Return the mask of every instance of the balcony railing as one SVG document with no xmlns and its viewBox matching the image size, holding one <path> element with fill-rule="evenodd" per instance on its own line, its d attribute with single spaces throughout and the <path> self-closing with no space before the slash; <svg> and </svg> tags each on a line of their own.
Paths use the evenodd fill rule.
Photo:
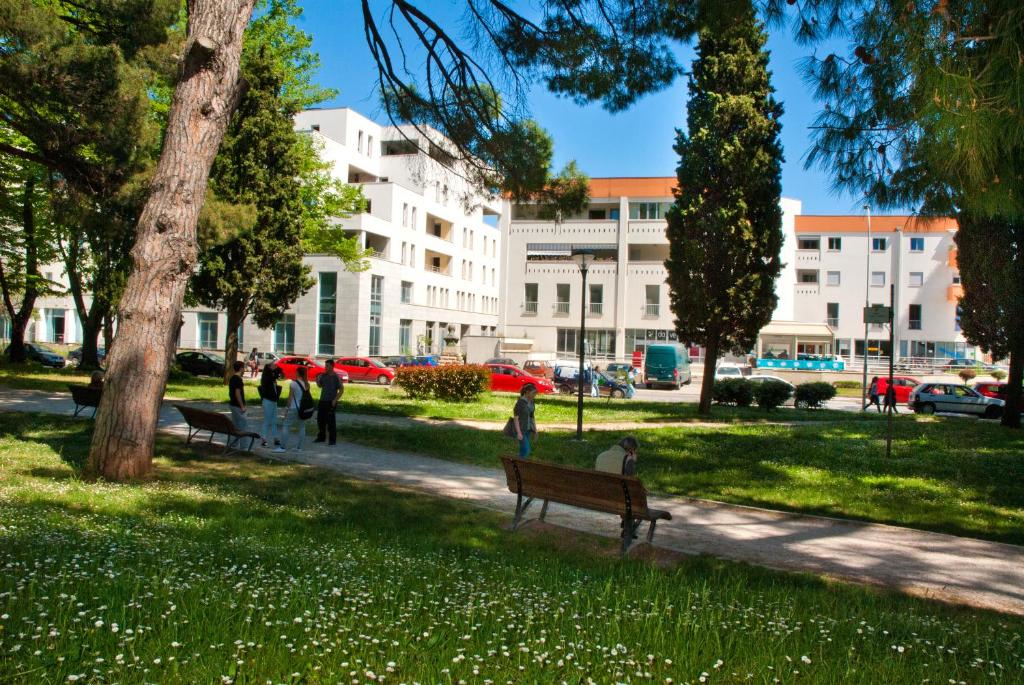
<svg viewBox="0 0 1024 685">
<path fill-rule="evenodd" d="M 830 317 L 826 319 L 826 324 L 832 328 L 838 328 L 839 324 L 839 319 L 837 318 Z"/>
<path fill-rule="evenodd" d="M 523 310 L 524 314 L 530 314 L 535 315 L 538 311 L 538 302 L 534 301 L 526 301 L 523 305 Z"/>
<path fill-rule="evenodd" d="M 659 304 L 651 304 L 649 303 L 645 305 L 644 312 L 644 318 L 656 318 L 659 316 L 660 306 Z"/>
<path fill-rule="evenodd" d="M 449 275 L 447 269 L 443 267 L 431 265 L 427 267 L 428 272 L 436 273 L 444 275 Z"/>
<path fill-rule="evenodd" d="M 918 319 L 909 319 L 909 330 L 922 330 L 922 320 Z"/>
<path fill-rule="evenodd" d="M 603 303 L 599 302 L 591 302 L 589 306 L 589 314 L 596 316 L 600 316 L 603 312 Z"/>
<path fill-rule="evenodd" d="M 570 302 L 556 302 L 555 305 L 554 311 L 556 315 L 569 315 Z"/>
</svg>

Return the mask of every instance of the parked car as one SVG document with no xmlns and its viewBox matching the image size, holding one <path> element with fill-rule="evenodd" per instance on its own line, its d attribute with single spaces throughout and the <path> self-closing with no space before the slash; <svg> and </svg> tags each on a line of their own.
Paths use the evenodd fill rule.
<svg viewBox="0 0 1024 685">
<path fill-rule="evenodd" d="M 644 365 L 644 380 L 648 388 L 660 386 L 666 386 L 678 389 L 683 385 L 691 384 L 690 358 L 686 347 L 678 343 L 649 345 L 646 351 Z"/>
<path fill-rule="evenodd" d="M 502 365 L 513 366 L 518 368 L 520 366 L 516 360 L 509 358 L 492 358 L 485 361 L 483 365 L 497 364 Z"/>
<path fill-rule="evenodd" d="M 547 361 L 533 360 L 527 360 L 523 366 L 523 370 L 533 376 L 546 378 L 550 380 L 554 375 L 554 367 L 553 363 Z"/>
<path fill-rule="evenodd" d="M 893 376 L 893 381 L 895 396 L 897 403 L 905 403 L 909 401 L 909 397 L 914 387 L 920 384 L 919 380 L 913 377 L 907 376 Z M 883 400 L 888 389 L 888 376 L 879 376 L 877 382 L 877 391 L 879 395 Z"/>
<path fill-rule="evenodd" d="M 1007 394 L 1008 384 L 1004 382 L 980 382 L 973 386 L 974 390 L 985 396 L 1002 400 L 1005 404 Z M 1024 392 L 1022 392 L 1019 403 L 1022 410 L 1024 410 Z"/>
<path fill-rule="evenodd" d="M 434 355 L 420 355 L 413 357 L 403 357 L 403 360 L 400 364 L 400 366 L 438 366 L 438 358 Z"/>
<path fill-rule="evenodd" d="M 735 363 L 724 362 L 718 365 L 715 372 L 715 380 L 727 378 L 749 378 L 752 373 L 752 369 L 748 366 Z"/>
<path fill-rule="evenodd" d="M 390 384 L 394 380 L 395 372 L 383 363 L 374 359 L 363 357 L 343 357 L 335 360 L 335 369 L 341 369 L 345 371 L 352 381 L 369 382 L 384 385 Z"/>
<path fill-rule="evenodd" d="M 975 369 L 983 371 L 993 371 L 1001 368 L 1001 367 L 975 360 L 974 359 L 953 359 L 943 367 L 945 371 L 955 373 L 963 369 Z"/>
<path fill-rule="evenodd" d="M 605 369 L 606 374 L 621 381 L 625 380 L 629 370 L 633 365 L 630 363 L 611 363 L 606 366 Z"/>
<path fill-rule="evenodd" d="M 294 356 L 283 356 L 274 363 L 275 368 L 280 370 L 284 379 L 293 380 L 296 378 L 296 372 L 299 367 L 305 367 L 307 370 L 307 377 L 310 382 L 315 382 L 318 377 L 327 370 L 324 366 L 310 357 Z M 348 373 L 342 369 L 335 367 L 334 372 L 343 383 L 350 381 Z"/>
<path fill-rule="evenodd" d="M 598 392 L 601 397 L 624 398 L 628 392 L 628 387 L 625 382 L 616 379 L 601 371 L 596 374 L 599 378 L 598 385 Z M 578 373 L 570 379 L 564 378 L 556 381 L 557 389 L 560 394 L 573 395 L 578 393 L 578 384 L 576 380 Z M 583 388 L 585 395 L 589 396 L 591 392 L 591 383 L 585 382 Z"/>
<path fill-rule="evenodd" d="M 745 379 L 753 383 L 762 383 L 770 381 L 782 383 L 795 390 L 795 385 L 791 382 L 778 376 L 762 374 L 754 374 L 749 376 L 745 376 Z"/>
<path fill-rule="evenodd" d="M 213 353 L 198 351 L 185 351 L 177 354 L 174 361 L 183 371 L 195 375 L 223 376 L 225 371 L 225 359 L 221 356 Z"/>
<path fill-rule="evenodd" d="M 946 383 L 922 383 L 912 389 L 908 401 L 908 406 L 918 413 L 928 414 L 942 412 L 977 414 L 990 419 L 999 418 L 1002 414 L 1004 406 L 1003 400 L 987 397 L 965 385 Z"/>
<path fill-rule="evenodd" d="M 484 364 L 491 372 L 490 390 L 494 391 L 519 393 L 525 385 L 530 384 L 535 386 L 539 394 L 545 394 L 554 392 L 554 384 L 547 379 L 531 375 L 513 365 L 499 364 Z"/>
<path fill-rule="evenodd" d="M 82 348 L 80 347 L 69 352 L 66 361 L 67 364 L 76 366 L 80 364 L 82 359 Z M 97 362 L 101 365 L 105 362 L 106 352 L 104 348 L 97 348 Z"/>
<path fill-rule="evenodd" d="M 27 360 L 41 364 L 44 366 L 55 368 L 64 368 L 66 364 L 65 358 L 58 354 L 36 343 L 25 343 L 24 347 Z"/>
</svg>

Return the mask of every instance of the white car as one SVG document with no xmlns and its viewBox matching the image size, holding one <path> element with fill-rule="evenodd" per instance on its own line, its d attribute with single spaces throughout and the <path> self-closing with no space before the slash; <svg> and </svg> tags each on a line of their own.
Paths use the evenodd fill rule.
<svg viewBox="0 0 1024 685">
<path fill-rule="evenodd" d="M 734 363 L 722 363 L 716 368 L 715 377 L 716 380 L 727 378 L 749 378 L 751 371 L 750 367 Z"/>
<path fill-rule="evenodd" d="M 756 374 L 747 377 L 746 379 L 751 382 L 760 383 L 771 381 L 782 383 L 788 386 L 795 391 L 795 385 L 789 381 L 777 376 L 769 375 Z"/>
</svg>

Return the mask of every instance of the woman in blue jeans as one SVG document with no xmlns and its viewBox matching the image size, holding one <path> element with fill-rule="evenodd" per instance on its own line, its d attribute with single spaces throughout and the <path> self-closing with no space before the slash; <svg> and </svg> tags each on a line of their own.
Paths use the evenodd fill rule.
<svg viewBox="0 0 1024 685">
<path fill-rule="evenodd" d="M 263 447 L 273 447 L 277 442 L 277 425 L 278 403 L 282 390 L 276 381 L 276 373 L 272 364 L 268 363 L 263 369 L 259 387 L 259 394 L 262 401 L 263 419 L 261 433 Z"/>
<path fill-rule="evenodd" d="M 526 384 L 521 389 L 520 396 L 515 405 L 513 414 L 516 436 L 519 443 L 518 457 L 525 459 L 530 456 L 532 442 L 536 440 L 537 432 L 534 414 L 535 408 L 534 402 L 537 392 L 536 386 L 532 384 Z"/>
</svg>

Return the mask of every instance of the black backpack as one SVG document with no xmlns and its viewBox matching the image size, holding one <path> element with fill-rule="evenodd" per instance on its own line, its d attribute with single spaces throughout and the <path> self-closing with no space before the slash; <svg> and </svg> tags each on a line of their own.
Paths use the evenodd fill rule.
<svg viewBox="0 0 1024 685">
<path fill-rule="evenodd" d="M 314 406 L 309 386 L 306 386 L 300 400 L 297 412 L 298 416 L 301 420 L 307 420 L 312 417 L 314 410 Z"/>
</svg>

